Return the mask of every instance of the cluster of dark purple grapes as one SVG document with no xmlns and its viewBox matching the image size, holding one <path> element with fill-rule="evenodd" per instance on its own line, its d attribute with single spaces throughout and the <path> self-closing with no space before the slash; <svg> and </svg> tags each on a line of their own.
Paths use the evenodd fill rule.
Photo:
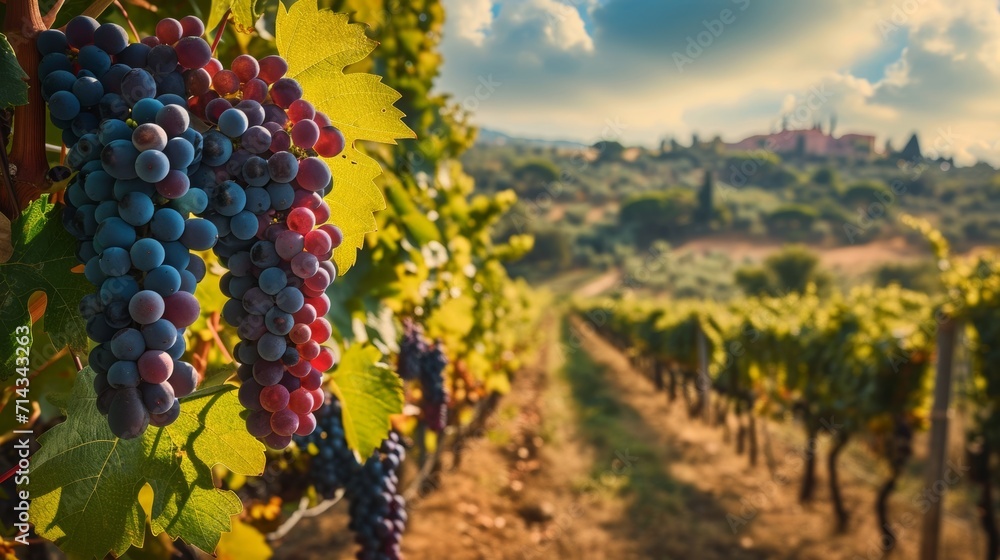
<svg viewBox="0 0 1000 560">
<path fill-rule="evenodd" d="M 422 410 L 427 427 L 436 432 L 441 432 L 447 424 L 448 416 L 448 396 L 445 386 L 444 371 L 448 362 L 440 342 L 435 342 L 421 358 L 421 375 L 420 379 L 423 397 Z"/>
<path fill-rule="evenodd" d="M 316 454 L 309 461 L 309 478 L 319 495 L 326 499 L 333 499 L 339 489 L 345 488 L 355 473 L 360 467 L 347 444 L 342 419 L 342 407 L 336 396 L 330 395 L 326 406 L 316 413 L 317 428 L 311 435 L 294 437 L 295 442 L 301 449 L 308 449 L 311 443 L 316 449 Z"/>
<path fill-rule="evenodd" d="M 350 502 L 349 512 L 351 519 L 348 527 L 355 532 L 355 541 L 361 546 L 356 558 L 366 560 L 397 560 L 402 558 L 400 546 L 407 519 L 406 503 L 399 491 L 398 469 L 405 457 L 405 450 L 397 434 L 393 432 L 383 442 L 379 452 L 369 458 L 352 479 L 347 489 L 347 496 Z"/>
<path fill-rule="evenodd" d="M 228 69 L 207 70 L 197 82 L 189 80 L 191 110 L 215 127 L 204 134 L 203 165 L 197 179 L 207 184 L 208 206 L 199 214 L 216 226 L 220 237 L 214 251 L 229 271 L 222 277 L 221 288 L 229 300 L 222 309 L 222 317 L 237 330 L 240 340 L 235 353 L 239 363 L 240 401 L 250 412 L 245 421 L 249 432 L 277 450 L 288 446 L 293 435 L 308 436 L 316 427 L 315 413 L 323 404 L 322 390 L 323 374 L 336 363 L 337 355 L 326 343 L 332 335 L 332 325 L 324 316 L 331 307 L 326 291 L 338 273 L 330 259 L 343 237 L 338 227 L 329 223 L 330 209 L 323 197 L 333 187 L 330 167 L 318 156 L 331 157 L 343 151 L 344 136 L 302 96 L 302 89 L 295 80 L 284 77 L 288 65 L 277 55 L 259 60 L 240 54 Z"/>
<path fill-rule="evenodd" d="M 447 424 L 448 414 L 448 397 L 445 385 L 444 371 L 448 363 L 441 342 L 428 342 L 420 325 L 406 317 L 404 321 L 404 332 L 398 357 L 397 372 L 403 380 L 420 380 L 423 398 L 422 407 L 423 417 L 429 429 L 438 432 L 442 431 Z"/>
<path fill-rule="evenodd" d="M 80 241 L 77 254 L 88 279 L 98 290 L 82 299 L 79 308 L 87 323 L 87 334 L 96 344 L 88 361 L 97 374 L 94 382 L 99 410 L 106 415 L 112 432 L 123 439 L 140 436 L 148 425 L 166 426 L 179 416 L 179 398 L 194 391 L 198 373 L 181 358 L 185 351 L 184 330 L 198 318 L 201 309 L 193 293 L 206 271 L 205 262 L 190 251 L 211 249 L 219 234 L 211 221 L 188 217 L 205 209 L 208 201 L 205 191 L 192 185 L 191 176 L 201 167 L 203 136 L 190 126 L 183 77 L 211 61 L 211 48 L 202 37 L 203 23 L 195 17 L 159 22 L 156 37 L 130 45 L 124 28 L 80 15 L 67 24 L 66 31 L 46 30 L 39 35 L 36 45 L 42 56 L 39 71 L 43 97 L 47 102 L 52 122 L 62 130 L 68 165 L 78 172 L 66 190 L 65 227 Z"/>
<path fill-rule="evenodd" d="M 295 436 L 296 445 L 307 451 L 312 445 L 316 450 L 309 462 L 309 476 L 318 494 L 326 499 L 332 499 L 340 489 L 346 489 L 345 495 L 350 502 L 351 528 L 360 547 L 357 557 L 365 559 L 401 559 L 400 542 L 407 518 L 404 499 L 399 492 L 398 471 L 405 457 L 405 449 L 397 433 L 391 432 L 377 452 L 362 465 L 347 445 L 342 420 L 342 408 L 336 396 L 325 395 L 329 403 L 317 415 L 318 428 L 309 436 Z"/>
</svg>

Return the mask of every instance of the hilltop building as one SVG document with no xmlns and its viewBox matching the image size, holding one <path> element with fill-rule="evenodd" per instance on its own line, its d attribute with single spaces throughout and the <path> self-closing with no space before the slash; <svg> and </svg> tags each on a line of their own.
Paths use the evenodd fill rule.
<svg viewBox="0 0 1000 560">
<path fill-rule="evenodd" d="M 875 156 L 875 136 L 860 134 L 845 134 L 837 138 L 823 131 L 818 123 L 813 128 L 794 130 L 784 129 L 776 133 L 755 135 L 735 143 L 725 143 L 725 149 L 732 151 L 766 150 L 780 154 L 784 153 L 805 156 L 862 158 L 866 159 Z"/>
</svg>

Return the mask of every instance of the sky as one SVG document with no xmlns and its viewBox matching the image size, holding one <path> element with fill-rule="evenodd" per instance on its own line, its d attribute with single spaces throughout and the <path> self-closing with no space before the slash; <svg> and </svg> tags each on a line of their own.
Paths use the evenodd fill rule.
<svg viewBox="0 0 1000 560">
<path fill-rule="evenodd" d="M 784 117 L 792 128 L 807 128 L 836 116 L 835 134 L 856 133 L 876 135 L 879 148 L 889 139 L 898 150 L 917 131 L 925 154 L 953 157 L 964 166 L 982 160 L 1000 166 L 1000 10 L 993 0 L 444 0 L 448 15 L 441 47 L 445 60 L 437 87 L 473 114 L 476 124 L 517 136 L 585 141 L 616 140 L 629 145 L 654 145 L 671 136 L 686 145 L 693 134 L 733 141 L 779 128 Z"/>
</svg>

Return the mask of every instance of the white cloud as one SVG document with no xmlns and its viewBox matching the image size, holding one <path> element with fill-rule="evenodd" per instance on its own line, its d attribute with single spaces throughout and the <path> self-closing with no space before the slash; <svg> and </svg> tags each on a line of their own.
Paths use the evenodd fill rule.
<svg viewBox="0 0 1000 560">
<path fill-rule="evenodd" d="M 476 119 L 481 124 L 524 135 L 596 140 L 609 119 L 624 123 L 623 141 L 652 144 L 664 135 L 686 136 L 694 131 L 731 139 L 768 129 L 818 89 L 829 94 L 807 114 L 821 121 L 837 113 L 840 133 L 851 131 L 875 133 L 900 145 L 912 131 L 919 131 L 924 145 L 937 144 L 964 163 L 983 157 L 1000 164 L 1000 145 L 992 126 L 1000 117 L 1000 17 L 994 0 L 846 0 L 813 4 L 798 0 L 702 0 L 696 3 L 658 0 L 608 0 L 599 5 L 587 0 L 505 0 L 490 24 L 470 27 L 489 30 L 472 37 L 467 31 L 446 35 L 441 90 L 455 93 L 459 100 L 473 92 L 479 76 L 490 76 L 503 85 L 477 104 Z M 852 76 L 848 70 L 889 45 L 890 33 L 906 36 L 898 58 L 888 61 L 882 78 Z M 445 0 L 455 21 L 485 22 L 489 1 Z M 673 53 L 684 53 L 700 33 L 703 44 L 690 63 L 678 70 Z M 717 29 L 724 10 L 731 10 L 730 21 L 708 40 L 703 31 Z M 576 7 L 586 10 L 587 26 Z"/>
<path fill-rule="evenodd" d="M 445 37 L 453 37 L 470 43 L 478 47 L 482 45 L 493 22 L 492 8 L 493 0 L 445 0 L 446 14 Z"/>
</svg>

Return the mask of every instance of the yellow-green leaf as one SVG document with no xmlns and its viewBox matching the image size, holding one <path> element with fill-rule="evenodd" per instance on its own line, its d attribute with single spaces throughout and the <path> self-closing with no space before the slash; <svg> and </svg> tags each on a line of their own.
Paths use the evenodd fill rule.
<svg viewBox="0 0 1000 560">
<path fill-rule="evenodd" d="M 221 21 L 227 10 L 231 10 L 232 23 L 240 33 L 251 33 L 262 12 L 259 8 L 257 0 L 212 0 L 209 17 L 206 21 L 206 29 L 214 29 Z"/>
<path fill-rule="evenodd" d="M 31 499 L 30 514 L 38 534 L 52 541 L 71 557 L 102 558 L 110 552 L 119 557 L 131 546 L 142 547 L 148 515 L 140 503 L 140 491 L 147 483 L 153 492 L 148 521 L 153 535 L 165 533 L 211 553 L 223 533 L 230 530 L 230 519 L 242 511 L 242 503 L 233 492 L 216 489 L 211 468 L 220 463 L 236 474 L 258 475 L 264 468 L 264 446 L 246 432 L 240 414 L 241 408 L 233 386 L 218 386 L 181 399 L 181 416 L 169 427 L 148 429 L 143 436 L 129 441 L 116 438 L 97 409 L 93 386 L 94 372 L 87 367 L 78 375 L 65 421 L 39 437 L 41 448 L 33 457 L 30 485 Z"/>
<path fill-rule="evenodd" d="M 363 459 L 367 459 L 386 437 L 391 426 L 390 415 L 401 413 L 403 406 L 402 380 L 389 368 L 380 362 L 382 356 L 378 349 L 368 344 L 355 344 L 344 353 L 331 381 L 331 390 L 342 403 L 342 418 L 346 439 L 349 447 L 360 453 Z"/>
<path fill-rule="evenodd" d="M 289 67 L 288 76 L 300 81 L 305 97 L 330 118 L 333 124 L 343 132 L 347 142 L 344 152 L 335 158 L 326 158 L 334 177 L 334 188 L 326 198 L 331 208 L 331 221 L 344 232 L 344 241 L 334 254 L 334 260 L 340 273 L 346 272 L 356 261 L 356 250 L 363 246 L 365 234 L 377 229 L 373 213 L 385 209 L 385 202 L 374 180 L 382 171 L 378 163 L 355 146 L 356 141 L 372 141 L 394 144 L 396 139 L 413 138 L 414 134 L 402 121 L 403 113 L 392 104 L 401 96 L 377 76 L 363 73 L 344 74 L 344 67 L 362 60 L 370 54 L 377 44 L 366 36 L 364 25 L 349 23 L 348 16 L 319 8 L 315 0 L 298 0 L 287 10 L 279 4 L 276 21 L 276 42 L 279 54 L 287 60 Z"/>
</svg>

